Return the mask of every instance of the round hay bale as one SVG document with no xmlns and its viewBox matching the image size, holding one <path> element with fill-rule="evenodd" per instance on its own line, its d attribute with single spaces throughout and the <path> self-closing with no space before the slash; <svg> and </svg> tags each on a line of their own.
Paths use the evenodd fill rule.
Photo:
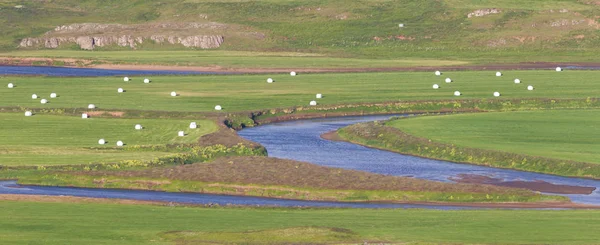
<svg viewBox="0 0 600 245">
<path fill-rule="evenodd" d="M 183 131 L 179 131 L 178 134 L 179 137 L 181 137 L 185 136 L 185 132 Z"/>
<path fill-rule="evenodd" d="M 57 94 L 55 93 L 51 93 L 50 96 L 50 98 L 57 98 Z"/>
<path fill-rule="evenodd" d="M 403 28 L 405 25 L 403 23 L 399 23 L 401 24 L 398 24 L 399 28 Z"/>
<path fill-rule="evenodd" d="M 446 78 L 445 81 L 447 83 L 451 83 L 452 81 L 452 79 L 448 78 Z"/>
<path fill-rule="evenodd" d="M 291 72 L 290 73 L 291 76 L 296 76 L 297 74 L 297 73 L 293 71 Z"/>
<path fill-rule="evenodd" d="M 81 116 L 81 118 L 85 119 L 89 118 L 89 115 L 87 113 L 83 113 Z"/>
<path fill-rule="evenodd" d="M 88 109 L 94 109 L 97 107 L 93 104 L 89 104 L 88 107 Z"/>
<path fill-rule="evenodd" d="M 556 69 L 554 69 L 558 72 L 561 72 L 562 70 L 562 68 L 560 67 L 556 67 Z"/>
<path fill-rule="evenodd" d="M 431 87 L 433 87 L 433 89 L 439 89 L 439 85 L 437 84 L 435 84 Z"/>
<path fill-rule="evenodd" d="M 25 111 L 24 115 L 27 117 L 29 117 L 33 115 L 31 111 Z"/>
<path fill-rule="evenodd" d="M 442 73 L 439 71 L 435 71 L 435 75 L 438 76 L 440 76 Z"/>
<path fill-rule="evenodd" d="M 316 98 L 319 99 L 323 98 L 322 97 L 322 94 L 316 94 Z"/>
<path fill-rule="evenodd" d="M 313 100 L 314 101 L 310 101 L 309 104 L 311 106 L 316 106 L 317 104 L 317 102 Z"/>
<path fill-rule="evenodd" d="M 124 89 L 122 88 L 118 88 L 117 92 L 118 90 L 118 93 L 123 93 L 124 91 Z"/>
<path fill-rule="evenodd" d="M 129 82 L 130 81 L 129 77 L 125 77 L 122 79 L 126 82 Z"/>
<path fill-rule="evenodd" d="M 494 92 L 493 95 L 495 97 L 499 97 L 500 95 L 500 93 L 498 92 Z"/>
<path fill-rule="evenodd" d="M 34 99 L 38 99 L 38 96 L 36 94 L 32 94 L 31 98 Z"/>
<path fill-rule="evenodd" d="M 170 93 L 170 96 L 175 97 L 178 95 L 178 94 L 174 91 Z"/>
<path fill-rule="evenodd" d="M 117 146 L 121 147 L 125 144 L 121 141 L 117 141 L 116 144 Z"/>
<path fill-rule="evenodd" d="M 219 105 L 217 105 L 213 108 L 218 111 L 222 110 L 222 107 Z"/>
<path fill-rule="evenodd" d="M 514 80 L 515 85 L 516 84 L 520 84 L 521 82 L 521 80 L 517 78 L 517 79 Z"/>
<path fill-rule="evenodd" d="M 98 144 L 102 145 L 106 144 L 106 141 L 103 139 L 99 139 L 98 142 Z"/>
<path fill-rule="evenodd" d="M 196 123 L 197 122 L 191 122 L 189 126 L 190 129 L 196 129 L 198 127 Z"/>
<path fill-rule="evenodd" d="M 136 130 L 140 130 L 143 129 L 142 125 L 140 124 L 136 124 L 135 127 Z"/>
<path fill-rule="evenodd" d="M 39 102 L 42 104 L 44 104 L 48 103 L 48 100 L 47 99 L 43 99 Z"/>
<path fill-rule="evenodd" d="M 275 81 L 271 78 L 268 78 L 267 81 L 267 83 L 272 83 Z"/>
<path fill-rule="evenodd" d="M 145 78 L 143 82 L 147 84 L 151 82 L 151 80 L 147 78 Z"/>
<path fill-rule="evenodd" d="M 530 84 L 527 88 L 527 90 L 532 91 L 534 90 L 534 87 L 531 85 Z"/>
<path fill-rule="evenodd" d="M 502 73 L 500 72 L 496 72 L 496 76 L 499 77 L 503 76 L 502 75 Z"/>
<path fill-rule="evenodd" d="M 13 88 L 14 86 L 14 84 L 12 83 L 8 83 L 7 87 L 9 88 Z"/>
<path fill-rule="evenodd" d="M 457 91 L 455 91 L 454 94 L 454 96 L 461 96 L 461 92 Z"/>
</svg>

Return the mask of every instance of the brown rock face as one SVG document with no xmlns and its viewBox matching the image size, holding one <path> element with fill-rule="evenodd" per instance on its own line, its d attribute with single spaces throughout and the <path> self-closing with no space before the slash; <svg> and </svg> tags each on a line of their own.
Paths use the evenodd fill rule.
<svg viewBox="0 0 600 245">
<path fill-rule="evenodd" d="M 158 44 L 165 43 L 176 45 L 178 44 L 190 48 L 210 49 L 220 47 L 224 40 L 224 36 L 219 34 L 214 34 L 215 30 L 221 30 L 227 28 L 226 25 L 215 23 L 195 23 L 173 24 L 133 25 L 107 24 L 84 23 L 82 24 L 76 24 L 60 26 L 38 38 L 25 38 L 21 40 L 19 47 L 41 47 L 53 49 L 67 43 L 76 43 L 81 49 L 88 50 L 92 50 L 97 47 L 102 47 L 112 45 L 117 45 L 123 47 L 129 47 L 133 49 L 146 40 L 150 40 Z M 195 32 L 204 32 L 202 31 L 210 32 L 210 34 L 195 34 Z M 148 29 L 152 29 L 152 35 L 148 34 Z M 170 34 L 160 34 L 167 31 Z"/>
</svg>

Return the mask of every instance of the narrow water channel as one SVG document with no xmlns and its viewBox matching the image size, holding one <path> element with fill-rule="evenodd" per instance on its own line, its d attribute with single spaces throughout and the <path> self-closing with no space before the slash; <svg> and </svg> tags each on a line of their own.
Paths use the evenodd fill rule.
<svg viewBox="0 0 600 245">
<path fill-rule="evenodd" d="M 388 119 L 392 116 L 365 116 L 363 117 L 351 117 L 305 120 L 278 123 L 245 129 L 239 132 L 242 137 L 261 144 L 267 148 L 269 156 L 308 162 L 324 166 L 350 169 L 397 176 L 409 176 L 423 179 L 446 182 L 465 174 L 485 176 L 510 181 L 542 181 L 558 185 L 597 187 L 591 194 L 563 194 L 576 203 L 600 205 L 600 181 L 596 180 L 573 178 L 493 168 L 481 166 L 462 164 L 403 155 L 391 152 L 369 148 L 349 143 L 329 141 L 321 138 L 321 134 L 349 125 L 362 122 Z"/>
</svg>

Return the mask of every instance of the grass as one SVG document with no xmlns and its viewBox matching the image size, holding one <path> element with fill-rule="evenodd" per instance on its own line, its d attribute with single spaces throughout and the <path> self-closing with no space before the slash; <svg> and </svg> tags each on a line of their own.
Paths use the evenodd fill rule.
<svg viewBox="0 0 600 245">
<path fill-rule="evenodd" d="M 0 239 L 7 244 L 62 244 L 69 243 L 104 244 L 108 243 L 131 244 L 170 244 L 179 239 L 190 238 L 187 234 L 205 234 L 216 243 L 224 242 L 221 237 L 234 233 L 238 238 L 243 232 L 255 231 L 259 241 L 281 241 L 283 234 L 274 235 L 270 230 L 296 229 L 300 227 L 318 227 L 349 230 L 363 241 L 378 241 L 443 244 L 596 244 L 599 239 L 600 211 L 483 210 L 473 211 L 399 210 L 307 209 L 201 208 L 146 206 L 106 204 L 51 203 L 2 201 L 0 205 Z M 292 237 L 286 243 L 298 242 L 299 237 Z M 192 236 L 187 244 L 198 244 L 192 240 L 199 236 Z"/>
<path fill-rule="evenodd" d="M 468 62 L 460 61 L 416 58 L 412 59 L 368 59 L 325 57 L 322 53 L 269 52 L 227 51 L 220 50 L 208 51 L 162 51 L 148 50 L 126 51 L 95 51 L 91 52 L 68 50 L 29 50 L 0 53 L 0 57 L 15 57 L 19 58 L 38 57 L 53 59 L 67 58 L 82 59 L 98 63 L 121 64 L 160 65 L 213 67 L 230 68 L 261 68 L 285 68 L 292 69 L 315 68 L 377 68 L 423 66 L 439 66 L 464 65 Z"/>
<path fill-rule="evenodd" d="M 8 166 L 31 165 L 56 165 L 77 164 L 95 162 L 112 162 L 124 160 L 149 160 L 172 153 L 158 151 L 154 152 L 134 152 L 120 150 L 114 146 L 119 139 L 125 143 L 125 147 L 161 145 L 183 143 L 195 143 L 200 136 L 216 131 L 217 127 L 214 122 L 207 120 L 195 120 L 200 127 L 194 131 L 188 128 L 190 120 L 164 119 L 130 119 L 96 118 L 83 119 L 74 116 L 36 115 L 29 117 L 25 117 L 20 113 L 0 113 L 0 120 L 3 126 L 0 130 L 0 164 Z M 102 138 L 108 141 L 107 146 L 100 146 L 97 141 Z M 184 137 L 177 137 L 178 130 L 184 130 L 188 135 Z M 135 124 L 142 124 L 144 129 L 139 131 L 134 129 Z"/>
<path fill-rule="evenodd" d="M 580 98 L 595 97 L 600 91 L 595 81 L 598 71 L 567 71 L 559 73 L 552 71 L 505 71 L 503 77 L 495 77 L 493 71 L 466 71 L 464 72 L 445 72 L 442 77 L 435 76 L 433 72 L 393 73 L 300 74 L 296 77 L 280 74 L 262 75 L 202 76 L 168 76 L 154 77 L 152 83 L 148 84 L 141 83 L 142 77 L 133 77 L 132 82 L 126 83 L 121 78 L 111 77 L 85 78 L 25 77 L 7 77 L 0 79 L 5 83 L 12 82 L 17 86 L 13 89 L 0 89 L 0 106 L 16 106 L 30 108 L 85 108 L 89 103 L 93 103 L 101 109 L 123 109 L 177 111 L 212 111 L 215 105 L 221 105 L 224 112 L 232 112 L 296 106 L 308 106 L 308 102 L 315 99 L 315 93 L 322 93 L 325 98 L 317 100 L 320 105 L 332 105 L 348 103 L 421 100 L 496 99 L 491 95 L 495 91 L 502 93 L 502 99 L 540 98 Z M 50 100 L 49 104 L 43 105 L 37 100 L 30 99 L 31 94 L 36 93 L 42 97 L 51 92 L 59 93 L 60 98 Z M 444 77 L 451 77 L 455 82 L 448 84 L 444 83 Z M 455 90 L 461 91 L 463 95 L 459 98 L 452 95 Z M 430 87 L 435 83 L 440 84 L 441 88 L 436 91 Z M 174 90 L 181 95 L 173 98 L 168 94 Z M 513 84 L 513 78 L 521 78 L 522 84 Z M 529 91 L 525 88 L 531 83 L 537 90 Z M 268 76 L 276 80 L 271 85 L 266 82 Z M 121 94 L 116 91 L 120 86 L 127 91 Z"/>
<path fill-rule="evenodd" d="M 599 110 L 554 110 L 548 111 L 512 112 L 485 113 L 412 118 L 407 120 L 395 120 L 388 124 L 410 134 L 430 139 L 437 142 L 452 144 L 458 146 L 510 152 L 529 155 L 592 163 L 600 163 L 600 146 L 595 139 L 600 137 L 600 133 L 597 129 L 597 125 L 600 124 Z"/>
<path fill-rule="evenodd" d="M 524 190 L 490 186 L 486 185 L 454 184 L 407 178 L 382 175 L 342 169 L 323 167 L 307 163 L 280 159 L 260 157 L 231 157 L 216 159 L 209 163 L 200 163 L 182 166 L 124 171 L 104 171 L 54 172 L 39 174 L 22 175 L 19 179 L 19 183 L 32 185 L 71 186 L 98 188 L 136 189 L 178 192 L 189 192 L 266 197 L 307 200 L 334 201 L 434 202 L 504 203 L 509 202 L 559 202 L 569 200 L 564 197 L 543 195 Z"/>
</svg>

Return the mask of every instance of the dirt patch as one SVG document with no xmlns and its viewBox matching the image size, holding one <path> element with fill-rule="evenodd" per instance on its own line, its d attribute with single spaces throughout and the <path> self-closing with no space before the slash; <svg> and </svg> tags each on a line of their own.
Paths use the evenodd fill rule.
<svg viewBox="0 0 600 245">
<path fill-rule="evenodd" d="M 337 133 L 336 131 L 332 131 L 325 133 L 319 136 L 322 138 L 326 140 L 335 141 L 344 141 Z"/>
<path fill-rule="evenodd" d="M 109 115 L 112 117 L 124 117 L 122 116 L 126 113 L 122 111 L 85 111 L 87 112 L 82 112 L 87 114 L 90 116 L 105 116 Z"/>
<path fill-rule="evenodd" d="M 139 204 L 148 205 L 164 205 L 164 202 L 148 201 L 121 199 L 95 198 L 82 197 L 64 196 L 31 195 L 11 194 L 0 194 L 0 201 L 13 201 L 36 202 L 65 203 L 92 203 L 115 204 L 132 204 L 141 205 Z"/>
<path fill-rule="evenodd" d="M 548 193 L 561 194 L 579 194 L 588 195 L 595 191 L 595 187 L 574 186 L 568 185 L 558 185 L 543 181 L 505 181 L 501 179 L 481 175 L 467 174 L 461 174 L 454 178 L 450 178 L 450 180 L 460 183 L 482 184 L 486 184 L 498 186 L 503 186 L 507 187 L 520 188 Z"/>
</svg>

